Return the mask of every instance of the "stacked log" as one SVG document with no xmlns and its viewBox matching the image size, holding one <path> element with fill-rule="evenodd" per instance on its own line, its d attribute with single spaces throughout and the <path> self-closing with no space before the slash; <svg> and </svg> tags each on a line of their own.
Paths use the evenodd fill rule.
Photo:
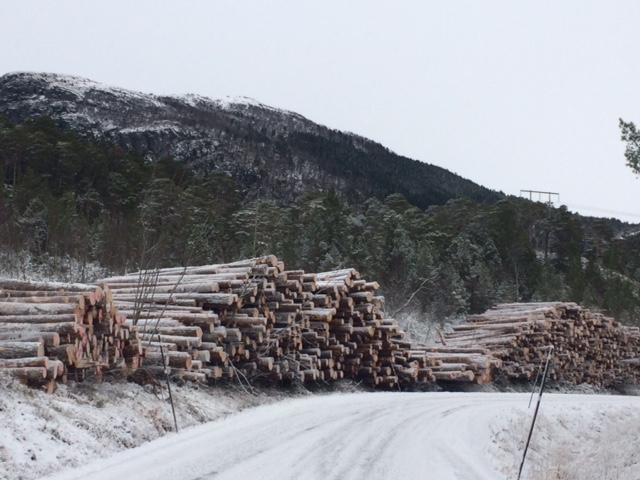
<svg viewBox="0 0 640 480">
<path fill-rule="evenodd" d="M 431 363 L 424 352 L 413 351 L 403 340 L 405 335 L 395 320 L 384 317 L 384 298 L 376 294 L 380 286 L 375 282 L 369 282 L 360 278 L 360 274 L 354 269 L 342 270 L 313 274 L 309 277 L 315 284 L 312 290 L 315 302 L 319 302 L 324 309 L 331 309 L 331 315 L 327 315 L 322 323 L 312 322 L 310 326 L 315 335 L 314 340 L 327 350 L 321 351 L 324 356 L 328 356 L 339 369 L 341 378 L 345 377 L 362 381 L 372 386 L 391 389 L 403 384 L 427 383 L 434 380 L 430 367 Z M 302 316 L 308 311 L 313 312 L 317 307 L 310 306 L 302 308 Z"/>
<path fill-rule="evenodd" d="M 398 380 L 394 372 L 392 351 L 400 351 L 399 347 L 389 341 L 394 336 L 400 338 L 402 334 L 394 322 L 382 319 L 382 299 L 373 297 L 378 284 L 360 281 L 356 271 L 349 270 L 319 274 L 308 274 L 299 270 L 285 270 L 284 264 L 272 255 L 225 264 L 180 268 L 168 268 L 152 272 L 139 272 L 101 280 L 111 288 L 116 303 L 130 318 L 137 313 L 141 320 L 137 322 L 143 344 L 145 365 L 159 366 L 151 372 L 169 371 L 172 375 L 192 380 L 245 379 L 250 381 L 289 382 L 295 381 L 308 382 L 337 380 L 346 376 L 365 380 L 373 384 L 395 385 Z M 141 288 L 142 278 L 153 278 L 153 287 Z M 411 366 L 411 361 L 405 358 L 402 367 Z M 387 357 L 379 358 L 382 346 Z M 137 301 L 138 313 L 132 309 Z"/>
<path fill-rule="evenodd" d="M 480 315 L 470 315 L 463 324 L 454 327 L 452 332 L 445 334 L 445 342 L 448 348 L 478 348 L 502 362 L 497 372 L 498 376 L 510 381 L 529 381 L 534 379 L 547 356 L 550 347 L 554 346 L 550 374 L 550 380 L 575 384 L 585 383 L 601 387 L 610 387 L 618 383 L 638 383 L 640 379 L 640 330 L 636 327 L 623 326 L 613 319 L 604 315 L 579 306 L 574 303 L 552 302 L 548 303 L 529 303 L 501 304 Z"/>
<path fill-rule="evenodd" d="M 126 324 L 137 329 L 143 355 L 144 370 L 157 376 L 169 371 L 173 377 L 196 381 L 216 380 L 223 377 L 223 368 L 227 366 L 226 354 L 221 346 L 213 340 L 226 335 L 225 329 L 220 327 L 220 323 L 217 315 L 196 305 L 166 305 L 167 301 L 159 298 L 146 298 L 137 308 L 132 302 L 116 300 L 115 304 L 129 317 Z"/>
<path fill-rule="evenodd" d="M 640 379 L 640 329 L 621 325 L 613 319 L 571 303 L 500 304 L 481 315 L 472 315 L 441 337 L 441 345 L 419 345 L 409 341 L 395 320 L 384 317 L 384 298 L 378 294 L 379 284 L 364 280 L 354 268 L 316 273 L 288 269 L 273 255 L 223 264 L 159 269 L 106 278 L 96 285 L 23 282 L 0 279 L 0 370 L 29 383 L 52 389 L 70 373 L 82 379 L 90 372 L 99 377 L 106 371 L 117 369 L 131 371 L 144 364 L 140 372 L 198 382 L 329 382 L 346 378 L 384 389 L 414 388 L 435 383 L 489 383 L 501 378 L 510 381 L 532 381 L 552 345 L 555 351 L 549 377 L 556 381 L 607 387 L 620 382 L 637 383 Z"/>
<path fill-rule="evenodd" d="M 298 313 L 302 306 L 293 303 L 302 292 L 300 285 L 293 288 L 293 282 L 288 283 L 283 263 L 271 256 L 225 264 L 182 268 L 168 268 L 153 272 L 138 272 L 128 275 L 103 279 L 111 288 L 117 305 L 133 307 L 137 298 L 141 320 L 154 319 L 159 323 L 151 325 L 146 334 L 142 333 L 144 357 L 162 362 L 162 348 L 191 356 L 194 361 L 185 363 L 181 366 L 169 365 L 171 375 L 194 380 L 210 380 L 244 378 L 256 380 L 281 381 L 320 379 L 319 362 L 303 350 L 302 328 L 310 321 Z M 153 277 L 154 286 L 142 295 L 141 279 Z M 202 331 L 183 330 L 199 326 Z M 125 312 L 131 316 L 133 310 Z M 303 296 L 310 298 L 307 291 Z"/>
<path fill-rule="evenodd" d="M 272 368 L 267 360 L 258 359 L 258 345 L 262 346 L 268 326 L 273 325 L 273 318 L 265 308 L 266 291 L 263 278 L 267 271 L 266 266 L 254 267 L 244 261 L 232 264 L 159 270 L 152 273 L 153 285 L 144 285 L 150 272 L 139 272 L 123 276 L 110 277 L 100 281 L 108 284 L 113 293 L 116 305 L 129 317 L 128 324 L 137 326 L 142 344 L 145 370 L 154 373 L 167 373 L 186 380 L 203 381 L 231 378 L 254 364 Z"/>
<path fill-rule="evenodd" d="M 110 290 L 95 285 L 52 282 L 35 282 L 0 279 L 0 373 L 11 375 L 26 383 L 39 386 L 50 392 L 54 390 L 58 382 L 66 382 L 68 374 L 80 381 L 90 374 L 100 377 L 108 370 L 136 368 L 139 362 L 135 333 L 125 323 L 125 317 L 113 306 Z"/>
<path fill-rule="evenodd" d="M 275 382 L 327 382 L 348 378 L 376 387 L 389 389 L 427 384 L 438 381 L 486 383 L 490 378 L 489 371 L 500 362 L 479 352 L 459 352 L 415 345 L 407 341 L 397 322 L 384 316 L 384 298 L 377 294 L 379 284 L 362 279 L 355 269 L 347 269 L 318 273 L 308 273 L 301 270 L 286 270 L 284 264 L 272 255 L 225 264 L 171 268 L 139 272 L 102 279 L 112 292 L 115 303 L 129 318 L 129 325 L 137 325 L 143 345 L 145 363 L 151 373 L 165 373 L 185 379 L 206 381 L 224 379 Z"/>
</svg>

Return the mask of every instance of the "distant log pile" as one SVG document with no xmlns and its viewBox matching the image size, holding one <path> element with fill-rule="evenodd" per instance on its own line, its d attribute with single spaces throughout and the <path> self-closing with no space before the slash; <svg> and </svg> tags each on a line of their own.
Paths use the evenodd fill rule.
<svg viewBox="0 0 640 480">
<path fill-rule="evenodd" d="M 350 269 L 311 274 L 300 270 L 288 270 L 274 255 L 226 264 L 181 268 L 171 268 L 101 279 L 111 289 L 116 306 L 129 317 L 128 324 L 137 323 L 144 352 L 144 363 L 154 373 L 170 371 L 171 375 L 190 380 L 245 379 L 272 382 L 286 381 L 317 382 L 351 378 L 379 388 L 396 388 L 400 385 L 426 384 L 438 380 L 486 382 L 490 379 L 487 373 L 496 360 L 484 358 L 477 350 L 417 347 L 404 340 L 404 333 L 394 320 L 383 318 L 384 299 L 376 294 L 379 284 L 361 279 L 357 271 Z M 132 320 L 137 305 L 140 320 Z M 154 279 L 146 282 L 142 278 Z"/>
<path fill-rule="evenodd" d="M 613 319 L 581 307 L 574 303 L 529 303 L 501 304 L 480 315 L 469 315 L 465 324 L 453 327 L 453 332 L 445 335 L 446 345 L 455 348 L 481 348 L 503 363 L 495 374 L 509 380 L 533 380 L 546 356 L 546 347 L 553 346 L 554 351 L 550 374 L 552 380 L 574 384 L 588 383 L 595 386 L 608 387 L 620 383 L 638 383 L 640 379 L 640 330 L 636 327 L 623 326 Z"/>
<path fill-rule="evenodd" d="M 139 361 L 139 352 L 135 335 L 125 323 L 125 318 L 113 307 L 110 290 L 93 285 L 50 282 L 34 282 L 0 279 L 0 373 L 11 375 L 28 384 L 42 387 L 49 392 L 54 391 L 58 381 L 66 382 L 68 373 L 81 380 L 89 373 L 100 376 L 107 370 L 117 368 L 137 368 Z"/>
</svg>

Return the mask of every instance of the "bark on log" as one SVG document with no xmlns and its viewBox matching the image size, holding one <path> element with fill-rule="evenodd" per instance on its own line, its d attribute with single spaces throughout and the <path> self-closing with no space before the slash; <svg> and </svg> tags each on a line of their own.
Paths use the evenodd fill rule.
<svg viewBox="0 0 640 480">
<path fill-rule="evenodd" d="M 25 382 L 29 382 L 44 383 L 47 377 L 47 368 L 41 367 L 21 367 L 19 368 L 4 368 L 0 369 L 0 374 L 4 374 L 12 376 L 20 380 Z"/>
<path fill-rule="evenodd" d="M 40 357 L 30 357 L 16 358 L 0 359 L 0 368 L 13 368 L 36 367 L 40 367 L 47 368 L 49 365 L 49 358 L 42 356 Z"/>
<path fill-rule="evenodd" d="M 39 304 L 21 303 L 8 303 L 0 302 L 0 321 L 3 321 L 3 316 L 8 316 L 13 317 L 23 315 L 36 315 L 40 316 L 49 315 L 74 315 L 78 313 L 78 306 L 74 304 L 60 303 L 43 303 Z"/>
<path fill-rule="evenodd" d="M 45 353 L 44 343 L 40 341 L 36 342 L 26 342 L 4 341 L 0 341 L 0 358 L 6 359 L 30 357 L 42 357 Z"/>
<path fill-rule="evenodd" d="M 32 314 L 0 315 L 0 324 L 5 323 L 28 323 L 39 324 L 44 323 L 48 324 L 53 323 L 63 323 L 78 322 L 82 320 L 82 314 L 78 312 L 73 314 L 38 314 L 32 315 Z"/>
</svg>

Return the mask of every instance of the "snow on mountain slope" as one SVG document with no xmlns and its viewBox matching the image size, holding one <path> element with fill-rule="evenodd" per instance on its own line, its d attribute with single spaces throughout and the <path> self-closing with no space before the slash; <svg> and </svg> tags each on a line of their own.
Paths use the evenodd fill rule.
<svg viewBox="0 0 640 480">
<path fill-rule="evenodd" d="M 233 178 L 239 190 L 253 196 L 267 196 L 286 201 L 296 200 L 304 193 L 331 190 L 362 199 L 372 196 L 383 197 L 393 193 L 402 193 L 419 207 L 445 203 L 452 198 L 464 197 L 480 201 L 497 200 L 502 196 L 442 168 L 397 155 L 376 142 L 350 133 L 335 131 L 293 112 L 269 106 L 247 97 L 232 97 L 217 100 L 198 95 L 155 95 L 102 84 L 85 78 L 51 73 L 15 72 L 0 76 L 0 116 L 14 123 L 21 123 L 40 117 L 50 118 L 59 126 L 91 139 L 96 139 L 142 155 L 151 161 L 168 157 L 183 162 L 200 175 L 221 175 Z"/>
<path fill-rule="evenodd" d="M 5 74 L 8 76 L 28 77 L 30 81 L 38 82 L 46 85 L 47 90 L 65 92 L 79 99 L 84 99 L 94 93 L 98 92 L 115 97 L 119 97 L 122 101 L 141 101 L 143 106 L 167 107 L 166 103 L 162 101 L 162 96 L 140 92 L 106 84 L 82 77 L 62 74 L 35 72 L 13 72 Z M 215 99 L 193 94 L 184 95 L 169 95 L 164 98 L 180 100 L 193 106 L 205 104 L 212 104 L 222 108 L 232 109 L 247 105 L 270 109 L 277 111 L 279 110 L 265 105 L 252 98 L 244 96 L 229 96 L 219 99 Z"/>
<path fill-rule="evenodd" d="M 310 397 L 256 408 L 161 439 L 84 467 L 51 477 L 56 480 L 132 478 L 139 480 L 183 479 L 189 480 L 253 478 L 287 480 L 399 479 L 424 478 L 439 480 L 492 480 L 514 478 L 532 410 L 527 410 L 528 394 L 486 393 L 374 393 Z M 531 462 L 527 467 L 526 479 L 640 479 L 640 470 L 634 444 L 640 424 L 640 398 L 590 395 L 546 395 L 543 402 L 540 427 L 535 433 Z M 619 450 L 614 457 L 620 470 L 607 469 L 606 477 L 578 471 L 583 463 L 593 471 L 596 467 L 588 459 L 598 459 L 597 450 L 611 458 L 605 439 L 621 439 L 609 445 Z M 565 464 L 573 466 L 579 476 L 561 476 L 559 468 Z M 562 465 L 549 463 L 562 457 Z"/>
</svg>

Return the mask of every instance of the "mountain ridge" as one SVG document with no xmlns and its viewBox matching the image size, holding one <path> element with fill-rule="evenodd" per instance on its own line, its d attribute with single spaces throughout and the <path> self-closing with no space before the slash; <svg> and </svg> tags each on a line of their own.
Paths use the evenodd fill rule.
<svg viewBox="0 0 640 480">
<path fill-rule="evenodd" d="M 237 97 L 217 100 L 195 94 L 173 95 L 154 95 L 106 85 L 85 78 L 67 75 L 31 72 L 14 72 L 0 76 L 0 114 L 16 124 L 41 116 L 52 117 L 58 124 L 84 135 L 100 138 L 144 155 L 151 160 L 168 156 L 187 163 L 199 174 L 219 173 L 236 178 L 252 197 L 265 196 L 290 202 L 302 194 L 315 191 L 333 190 L 356 199 L 400 193 L 420 208 L 444 203 L 453 198 L 463 197 L 482 202 L 500 200 L 502 194 L 477 184 L 444 168 L 399 155 L 377 142 L 349 132 L 342 132 L 319 124 L 297 113 L 269 106 L 248 97 Z"/>
</svg>

